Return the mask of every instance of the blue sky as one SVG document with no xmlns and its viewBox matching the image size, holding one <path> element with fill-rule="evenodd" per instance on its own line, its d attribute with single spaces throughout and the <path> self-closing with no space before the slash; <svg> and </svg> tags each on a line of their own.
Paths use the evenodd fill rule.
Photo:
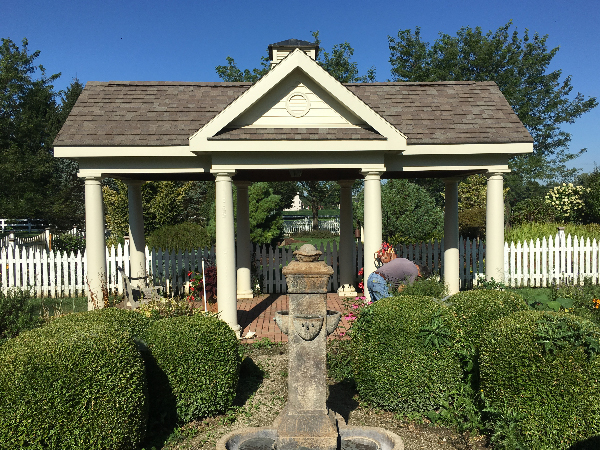
<svg viewBox="0 0 600 450">
<path fill-rule="evenodd" d="M 549 36 L 548 46 L 560 48 L 551 69 L 562 69 L 564 75 L 572 75 L 573 91 L 600 98 L 600 2 L 596 0 L 479 0 L 363 1 L 351 0 L 342 2 L 322 0 L 288 1 L 256 0 L 252 2 L 225 0 L 211 2 L 199 0 L 144 1 L 114 0 L 0 0 L 0 36 L 20 43 L 23 38 L 28 38 L 30 51 L 40 50 L 39 63 L 45 66 L 47 73 L 63 73 L 55 87 L 63 89 L 77 76 L 82 82 L 119 80 L 218 81 L 214 67 L 225 63 L 226 56 L 233 56 L 241 69 L 257 67 L 269 44 L 291 38 L 311 40 L 311 31 L 319 30 L 323 48 L 329 49 L 335 44 L 347 41 L 355 48 L 354 59 L 363 75 L 370 66 L 376 66 L 378 82 L 390 79 L 388 36 L 396 36 L 399 30 L 421 27 L 423 39 L 433 42 L 441 31 L 453 35 L 462 26 L 480 26 L 484 31 L 495 30 L 511 20 L 520 32 L 526 30 Z M 572 134 L 571 150 L 585 148 L 589 150 L 572 165 L 586 171 L 592 170 L 596 162 L 600 166 L 600 106 L 564 129 Z"/>
</svg>

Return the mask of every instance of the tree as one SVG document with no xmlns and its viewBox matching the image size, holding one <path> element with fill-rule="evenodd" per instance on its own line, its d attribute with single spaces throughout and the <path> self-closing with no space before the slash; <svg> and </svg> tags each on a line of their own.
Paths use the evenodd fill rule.
<svg viewBox="0 0 600 450">
<path fill-rule="evenodd" d="M 283 240 L 284 232 L 284 225 L 283 218 L 281 213 L 283 208 L 281 196 L 274 194 L 268 183 L 264 182 L 252 183 L 248 190 L 249 202 L 250 228 L 250 234 L 251 242 L 261 245 L 266 244 L 272 246 L 276 246 Z"/>
<path fill-rule="evenodd" d="M 587 224 L 592 223 L 600 224 L 600 169 L 596 166 L 591 173 L 585 173 L 579 176 L 578 183 L 580 184 L 586 189 L 582 195 L 584 203 L 582 214 L 582 221 Z"/>
<path fill-rule="evenodd" d="M 83 182 L 76 177 L 77 164 L 53 158 L 52 143 L 83 87 L 76 79 L 65 92 L 56 92 L 53 85 L 61 74 L 47 75 L 43 66 L 34 64 L 40 52 L 29 52 L 27 39 L 23 39 L 21 48 L 9 39 L 2 39 L 0 50 L 0 216 L 14 218 L 36 218 L 61 228 L 69 228 L 74 224 L 80 224 L 83 219 Z"/>
<path fill-rule="evenodd" d="M 357 63 L 351 60 L 354 50 L 347 41 L 343 43 L 334 45 L 330 53 L 321 49 L 317 58 L 317 62 L 331 75 L 339 81 L 343 83 L 366 82 L 375 82 L 375 68 L 371 67 L 364 76 L 359 76 Z M 270 68 L 270 63 L 269 58 L 265 56 L 261 57 L 260 67 L 251 69 L 239 69 L 236 64 L 234 58 L 227 56 L 227 65 L 220 65 L 215 68 L 218 76 L 225 82 L 249 82 L 253 83 L 257 81 L 269 72 Z M 316 44 L 320 46 L 319 31 L 314 31 L 312 34 Z"/>
<path fill-rule="evenodd" d="M 339 199 L 339 186 L 337 182 L 314 181 L 302 181 L 298 183 L 300 187 L 300 198 L 305 204 L 309 205 L 312 213 L 312 226 L 313 230 L 319 230 L 319 225 L 318 218 L 319 210 L 324 208 L 337 206 Z"/>
<path fill-rule="evenodd" d="M 549 71 L 549 66 L 559 47 L 548 50 L 546 42 L 549 36 L 541 36 L 536 33 L 531 37 L 526 29 L 521 39 L 516 29 L 511 32 L 512 21 L 493 32 L 483 33 L 481 28 L 462 27 L 454 37 L 443 33 L 432 45 L 421 40 L 420 28 L 399 31 L 397 37 L 388 36 L 393 79 L 399 81 L 458 81 L 467 80 L 496 82 L 505 97 L 534 139 L 534 151 L 532 155 L 515 157 L 510 161 L 515 174 L 506 178 L 509 185 L 523 181 L 566 179 L 574 177 L 576 170 L 568 170 L 565 164 L 580 155 L 585 149 L 570 154 L 568 146 L 572 136 L 560 127 L 571 122 L 598 105 L 595 97 L 585 97 L 581 92 L 572 97 L 571 76 L 562 77 L 562 70 Z"/>
<path fill-rule="evenodd" d="M 435 205 L 434 201 L 424 188 L 405 179 L 393 179 L 382 182 L 381 193 L 382 215 L 382 231 L 383 239 L 393 245 L 420 242 L 443 237 L 443 211 Z M 364 223 L 364 192 L 360 192 L 357 198 L 357 207 L 355 211 L 361 223 Z"/>
</svg>

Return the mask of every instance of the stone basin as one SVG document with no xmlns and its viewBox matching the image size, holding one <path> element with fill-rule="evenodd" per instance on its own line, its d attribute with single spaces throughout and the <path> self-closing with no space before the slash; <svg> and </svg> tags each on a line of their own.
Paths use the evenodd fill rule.
<svg viewBox="0 0 600 450">
<path fill-rule="evenodd" d="M 374 427 L 363 427 L 343 425 L 339 427 L 339 437 L 337 450 L 403 450 L 404 446 L 400 437 L 382 428 Z M 273 428 L 261 427 L 263 428 L 243 428 L 232 432 L 222 437 L 218 442 L 216 446 L 216 450 L 277 450 L 277 430 Z"/>
</svg>

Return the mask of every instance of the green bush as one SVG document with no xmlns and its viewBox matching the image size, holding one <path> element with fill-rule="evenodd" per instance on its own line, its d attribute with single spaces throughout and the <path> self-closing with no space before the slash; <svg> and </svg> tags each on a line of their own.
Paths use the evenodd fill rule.
<svg viewBox="0 0 600 450">
<path fill-rule="evenodd" d="M 237 339 L 234 333 L 228 325 L 213 315 L 199 315 L 167 318 L 156 321 L 147 329 L 143 338 L 148 350 L 143 352 L 147 365 L 151 420 L 169 423 L 176 421 L 185 422 L 223 412 L 232 404 L 237 384 L 241 359 Z"/>
<path fill-rule="evenodd" d="M 556 293 L 557 297 L 569 299 L 573 300 L 573 308 L 572 312 L 577 315 L 588 319 L 600 326 L 600 285 L 593 284 L 591 278 L 586 278 L 582 285 L 578 284 L 572 285 L 565 284 L 558 286 Z"/>
<path fill-rule="evenodd" d="M 168 250 L 186 250 L 190 251 L 210 247 L 213 243 L 207 230 L 202 226 L 198 224 L 190 222 L 185 222 L 180 224 L 163 226 L 150 234 L 147 239 L 147 244 L 149 248 Z"/>
<path fill-rule="evenodd" d="M 53 235 L 52 242 L 52 250 L 61 252 L 62 253 L 67 252 L 68 254 L 75 253 L 79 251 L 84 252 L 86 246 L 86 242 L 85 238 L 79 235 L 68 234 Z"/>
<path fill-rule="evenodd" d="M 415 296 L 423 296 L 432 297 L 437 299 L 441 299 L 447 295 L 447 287 L 444 282 L 439 279 L 439 277 L 431 277 L 426 279 L 418 278 L 411 284 L 405 285 L 401 292 L 397 292 L 396 295 L 402 296 L 406 295 Z"/>
<path fill-rule="evenodd" d="M 404 413 L 425 413 L 438 408 L 447 400 L 447 393 L 457 391 L 462 377 L 461 365 L 456 352 L 457 322 L 447 307 L 428 297 L 404 296 L 383 299 L 364 309 L 352 329 L 352 363 L 354 376 L 359 394 L 363 400 L 376 406 Z"/>
<path fill-rule="evenodd" d="M 469 239 L 485 238 L 486 228 L 486 208 L 476 207 L 459 211 L 459 232 L 461 236 L 471 238 Z"/>
<path fill-rule="evenodd" d="M 331 231 L 327 230 L 322 230 L 320 229 L 318 230 L 302 231 L 294 233 L 290 236 L 293 238 L 304 238 L 325 239 L 334 239 L 335 235 Z"/>
<path fill-rule="evenodd" d="M 479 347 L 481 337 L 492 321 L 493 321 L 517 311 L 529 310 L 524 298 L 513 292 L 493 290 L 472 290 L 458 293 L 448 298 L 447 301 L 460 324 L 463 335 L 463 342 L 474 348 Z"/>
<path fill-rule="evenodd" d="M 481 387 L 492 411 L 496 411 L 493 438 L 503 448 L 565 449 L 577 442 L 600 433 L 600 335 L 600 329 L 589 321 L 569 314 L 541 311 L 521 311 L 492 322 L 482 340 L 480 361 Z"/>
<path fill-rule="evenodd" d="M 69 449 L 136 449 L 145 436 L 147 419 L 146 382 L 143 361 L 130 334 L 118 328 L 96 320 L 57 321 L 48 326 L 25 332 L 5 343 L 0 349 L 0 448 Z"/>
<path fill-rule="evenodd" d="M 123 331 L 129 334 L 134 338 L 139 338 L 151 324 L 152 320 L 147 316 L 140 314 L 136 311 L 114 308 L 104 308 L 87 312 L 68 314 L 53 320 L 49 323 L 48 327 L 61 326 L 64 324 L 71 324 L 75 325 L 91 323 L 110 326 L 115 328 L 116 330 Z"/>
<path fill-rule="evenodd" d="M 31 296 L 30 291 L 17 289 L 15 290 L 10 289 L 5 295 L 0 289 L 0 342 L 5 339 L 14 337 L 23 331 L 40 326 L 43 322 Z"/>
</svg>

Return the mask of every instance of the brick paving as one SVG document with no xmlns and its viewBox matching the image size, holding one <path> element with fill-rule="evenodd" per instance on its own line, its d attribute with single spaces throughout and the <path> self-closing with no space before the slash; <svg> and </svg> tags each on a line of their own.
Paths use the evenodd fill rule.
<svg viewBox="0 0 600 450">
<path fill-rule="evenodd" d="M 242 328 L 242 336 L 245 336 L 250 330 L 257 334 L 251 339 L 244 339 L 243 342 L 252 342 L 263 338 L 267 338 L 272 341 L 277 342 L 287 342 L 287 336 L 282 333 L 275 323 L 274 318 L 275 312 L 279 310 L 288 310 L 288 296 L 285 294 L 268 294 L 249 299 L 241 299 L 237 301 L 238 309 L 238 323 Z M 327 295 L 327 310 L 341 311 L 343 314 L 337 331 L 330 335 L 330 338 L 337 336 L 340 329 L 348 326 L 348 322 L 344 317 L 344 307 L 342 301 L 336 293 L 331 293 Z"/>
</svg>

